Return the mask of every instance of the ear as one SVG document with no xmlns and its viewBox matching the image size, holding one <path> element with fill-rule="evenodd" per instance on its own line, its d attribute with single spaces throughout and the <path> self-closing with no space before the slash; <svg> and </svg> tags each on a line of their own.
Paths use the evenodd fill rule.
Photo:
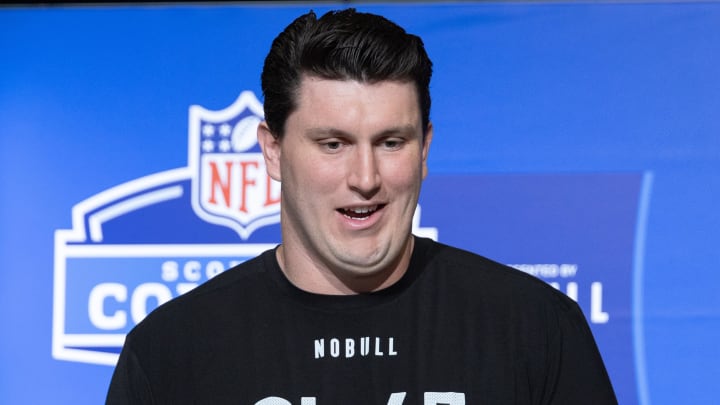
<svg viewBox="0 0 720 405">
<path fill-rule="evenodd" d="M 280 182 L 281 180 L 280 160 L 281 156 L 281 150 L 280 139 L 272 134 L 266 122 L 264 121 L 258 125 L 257 134 L 258 142 L 262 151 L 268 175 L 273 179 Z"/>
<path fill-rule="evenodd" d="M 428 123 L 428 125 L 423 144 L 422 149 L 422 177 L 424 180 L 428 173 L 428 169 L 427 160 L 429 152 L 430 145 L 432 140 L 433 132 L 433 127 L 432 123 Z"/>
</svg>

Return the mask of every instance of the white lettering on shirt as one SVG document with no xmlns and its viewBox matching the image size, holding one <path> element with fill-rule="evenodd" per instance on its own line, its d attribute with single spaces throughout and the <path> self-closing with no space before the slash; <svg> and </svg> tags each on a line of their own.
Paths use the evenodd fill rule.
<svg viewBox="0 0 720 405">
<path fill-rule="evenodd" d="M 364 357 L 371 356 L 376 357 L 397 356 L 398 352 L 395 346 L 395 342 L 393 337 L 373 337 L 362 337 L 360 338 L 347 338 L 343 339 L 337 338 L 333 338 L 327 339 L 323 338 L 314 340 L 314 358 L 319 359 L 324 358 L 328 355 L 333 358 L 352 358 L 359 354 L 359 356 Z M 359 347 L 359 352 L 356 348 Z"/>
</svg>

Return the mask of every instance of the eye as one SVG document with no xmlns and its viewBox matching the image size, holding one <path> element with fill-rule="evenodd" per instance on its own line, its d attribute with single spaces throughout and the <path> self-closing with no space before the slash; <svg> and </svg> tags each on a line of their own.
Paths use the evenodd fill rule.
<svg viewBox="0 0 720 405">
<path fill-rule="evenodd" d="M 320 147 L 324 150 L 328 152 L 337 152 L 342 148 L 343 144 L 344 143 L 340 140 L 334 139 L 326 139 L 328 140 L 323 140 L 319 142 Z"/>
<path fill-rule="evenodd" d="M 401 148 L 404 143 L 404 140 L 399 138 L 387 138 L 382 141 L 382 146 L 387 149 L 392 150 L 396 150 L 400 148 Z"/>
</svg>

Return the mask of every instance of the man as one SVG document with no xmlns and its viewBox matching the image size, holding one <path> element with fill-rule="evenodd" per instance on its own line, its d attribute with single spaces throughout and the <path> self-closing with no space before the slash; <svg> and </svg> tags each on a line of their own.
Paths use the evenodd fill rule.
<svg viewBox="0 0 720 405">
<path fill-rule="evenodd" d="M 427 167 L 427 157 L 434 130 L 429 120 L 431 64 L 421 40 L 384 18 L 350 9 L 317 17 L 311 12 L 298 18 L 274 40 L 262 74 L 266 121 L 258 126 L 258 137 L 270 176 L 281 183 L 281 246 L 222 274 L 153 312 L 128 335 L 106 399 L 110 404 L 305 404 L 606 404 L 617 403 L 605 369 L 584 317 L 574 302 L 541 281 L 494 262 L 411 234 L 411 222 Z"/>
</svg>

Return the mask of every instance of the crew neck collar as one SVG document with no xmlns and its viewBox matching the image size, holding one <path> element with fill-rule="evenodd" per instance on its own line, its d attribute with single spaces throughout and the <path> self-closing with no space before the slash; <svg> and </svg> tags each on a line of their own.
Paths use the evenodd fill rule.
<svg viewBox="0 0 720 405">
<path fill-rule="evenodd" d="M 277 290 L 282 294 L 289 297 L 304 306 L 324 311 L 355 310 L 365 309 L 385 304 L 394 300 L 405 292 L 422 271 L 421 266 L 422 258 L 429 245 L 429 240 L 414 236 L 414 244 L 408 268 L 400 279 L 392 285 L 377 291 L 347 295 L 331 295 L 308 292 L 297 287 L 287 278 L 281 269 L 277 259 L 277 250 L 279 246 L 272 250 L 265 252 L 263 256 L 265 266 L 272 282 L 271 289 Z"/>
</svg>

